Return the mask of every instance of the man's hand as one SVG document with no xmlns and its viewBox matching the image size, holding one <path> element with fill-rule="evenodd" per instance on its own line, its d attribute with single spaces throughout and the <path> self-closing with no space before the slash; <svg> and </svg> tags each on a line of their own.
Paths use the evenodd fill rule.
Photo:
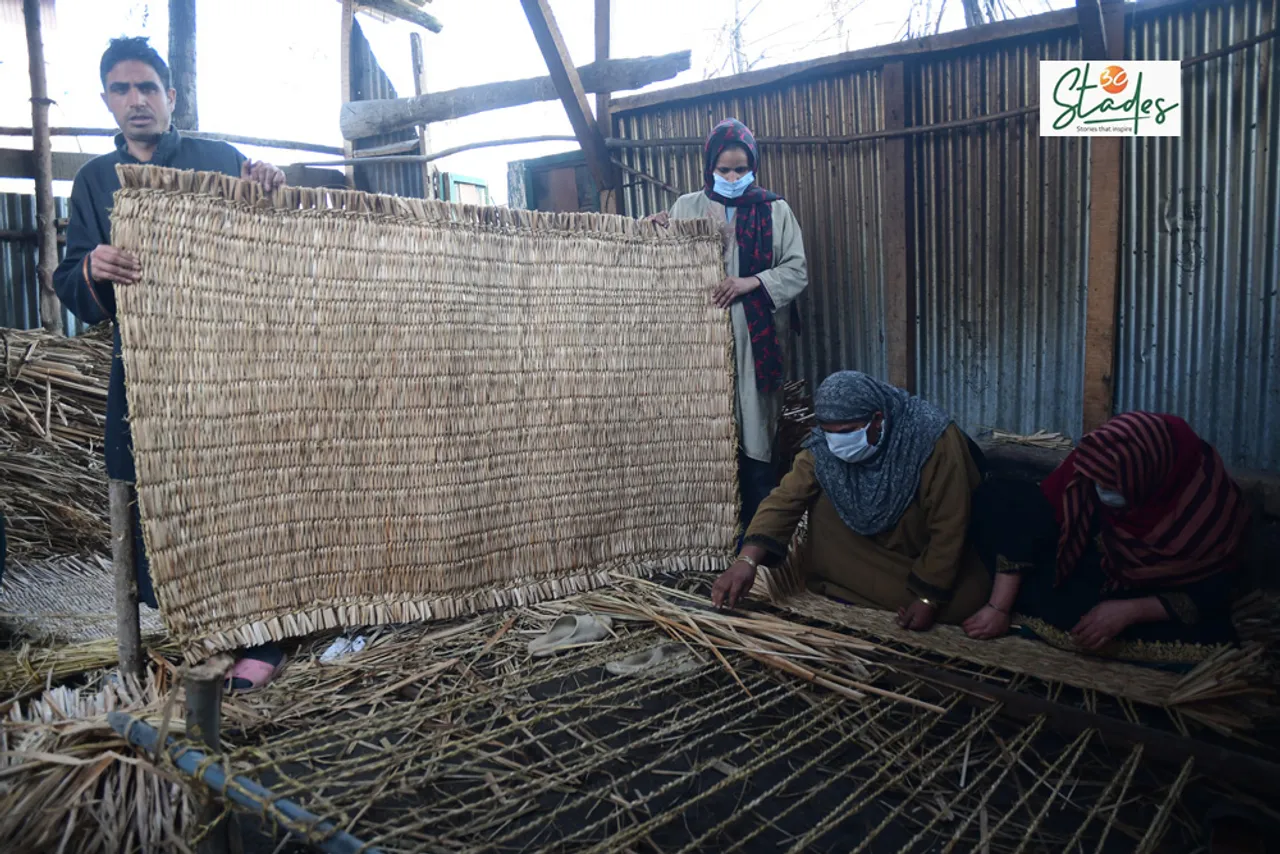
<svg viewBox="0 0 1280 854">
<path fill-rule="evenodd" d="M 284 186 L 286 182 L 285 175 L 278 167 L 263 161 L 246 160 L 242 163 L 240 179 L 252 181 L 257 184 L 266 192 L 270 192 Z"/>
<path fill-rule="evenodd" d="M 749 592 L 755 580 L 756 570 L 750 563 L 739 559 L 717 578 L 712 587 L 711 600 L 714 607 L 719 608 L 725 607 L 734 608 L 742 596 Z"/>
<path fill-rule="evenodd" d="M 979 639 L 992 639 L 1002 636 L 1008 632 L 1011 622 L 1010 615 L 988 604 L 978 611 L 962 624 L 963 629 L 970 638 Z"/>
<path fill-rule="evenodd" d="M 1093 651 L 1099 650 L 1137 621 L 1133 600 L 1107 600 L 1100 603 L 1083 616 L 1071 632 L 1074 642 L 1082 648 Z"/>
<path fill-rule="evenodd" d="M 643 222 L 649 222 L 654 223 L 664 228 L 668 227 L 670 220 L 668 212 L 662 211 L 644 218 Z"/>
<path fill-rule="evenodd" d="M 745 278 L 737 277 L 727 277 L 714 289 L 712 297 L 714 304 L 723 309 L 727 308 L 737 299 L 761 286 L 761 280 L 755 276 Z"/>
<path fill-rule="evenodd" d="M 915 631 L 927 631 L 932 627 L 936 619 L 937 607 L 918 599 L 905 608 L 900 608 L 898 612 L 898 625 L 903 628 Z"/>
<path fill-rule="evenodd" d="M 89 254 L 89 277 L 97 282 L 113 282 L 124 285 L 134 284 L 138 281 L 141 273 L 140 263 L 134 255 L 106 244 L 100 244 Z"/>
</svg>

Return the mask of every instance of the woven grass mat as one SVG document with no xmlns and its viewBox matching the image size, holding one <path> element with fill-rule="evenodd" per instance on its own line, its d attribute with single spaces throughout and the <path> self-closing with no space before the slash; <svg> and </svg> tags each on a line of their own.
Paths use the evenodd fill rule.
<svg viewBox="0 0 1280 854">
<path fill-rule="evenodd" d="M 110 560 L 99 556 L 89 556 L 30 561 L 13 561 L 6 569 L 0 589 L 0 628 L 14 635 L 46 642 L 77 643 L 116 638 L 114 579 Z M 144 606 L 139 610 L 143 633 L 154 634 L 164 631 L 159 614 L 153 609 Z"/>
<path fill-rule="evenodd" d="M 266 197 L 255 186 L 222 175 L 119 166 L 122 185 L 113 213 L 113 244 L 141 257 L 142 281 L 117 293 L 144 532 L 166 623 L 192 655 L 332 628 L 441 618 L 590 589 L 616 570 L 633 575 L 719 566 L 732 546 L 737 508 L 730 327 L 723 312 L 709 305 L 708 293 L 723 275 L 719 239 L 707 223 L 675 223 L 668 229 L 619 217 L 525 212 L 342 192 L 284 189 Z"/>
</svg>

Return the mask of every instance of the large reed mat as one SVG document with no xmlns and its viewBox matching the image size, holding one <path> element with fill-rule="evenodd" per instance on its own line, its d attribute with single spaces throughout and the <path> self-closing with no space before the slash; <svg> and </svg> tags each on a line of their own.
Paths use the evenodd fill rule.
<svg viewBox="0 0 1280 854">
<path fill-rule="evenodd" d="M 285 189 L 266 199 L 257 187 L 222 175 L 119 166 L 122 185 L 113 214 L 113 243 L 141 257 L 141 284 L 117 290 L 145 538 L 165 621 L 191 654 L 258 643 L 332 627 L 432 619 L 572 593 L 603 583 L 611 570 L 637 576 L 661 569 L 719 567 L 732 544 L 737 510 L 730 331 L 724 313 L 709 305 L 708 294 L 723 274 L 719 238 L 708 223 L 675 223 L 668 229 L 617 217 L 543 214 L 339 192 Z"/>
</svg>

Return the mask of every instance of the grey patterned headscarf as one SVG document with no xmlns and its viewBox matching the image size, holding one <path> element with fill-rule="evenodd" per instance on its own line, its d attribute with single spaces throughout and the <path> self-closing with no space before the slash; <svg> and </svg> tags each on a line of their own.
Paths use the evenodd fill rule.
<svg viewBox="0 0 1280 854">
<path fill-rule="evenodd" d="M 923 469 L 941 435 L 952 422 L 951 417 L 933 405 L 902 390 L 857 371 L 832 373 L 820 386 L 815 397 L 815 413 L 819 424 L 868 420 L 877 412 L 883 412 L 884 424 L 876 455 L 860 463 L 846 463 L 830 451 L 823 431 L 816 427 L 805 444 L 815 457 L 817 480 L 845 523 L 858 534 L 871 536 L 892 528 L 915 497 Z"/>
</svg>

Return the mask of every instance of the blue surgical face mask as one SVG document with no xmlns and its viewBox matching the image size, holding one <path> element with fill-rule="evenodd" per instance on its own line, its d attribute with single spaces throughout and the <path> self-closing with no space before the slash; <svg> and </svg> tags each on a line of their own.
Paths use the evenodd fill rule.
<svg viewBox="0 0 1280 854">
<path fill-rule="evenodd" d="M 1118 510 L 1127 508 L 1128 504 L 1127 500 L 1122 493 L 1105 489 L 1095 483 L 1095 487 L 1100 501 L 1108 508 Z"/>
<path fill-rule="evenodd" d="M 838 458 L 848 463 L 857 463 L 867 460 L 877 452 L 878 446 L 869 443 L 867 432 L 867 427 L 859 430 L 843 433 L 826 432 L 825 437 L 829 450 Z"/>
<path fill-rule="evenodd" d="M 714 192 L 722 197 L 731 199 L 740 197 L 754 181 L 754 173 L 749 171 L 739 178 L 733 181 L 727 180 L 718 173 L 713 174 Z"/>
</svg>

